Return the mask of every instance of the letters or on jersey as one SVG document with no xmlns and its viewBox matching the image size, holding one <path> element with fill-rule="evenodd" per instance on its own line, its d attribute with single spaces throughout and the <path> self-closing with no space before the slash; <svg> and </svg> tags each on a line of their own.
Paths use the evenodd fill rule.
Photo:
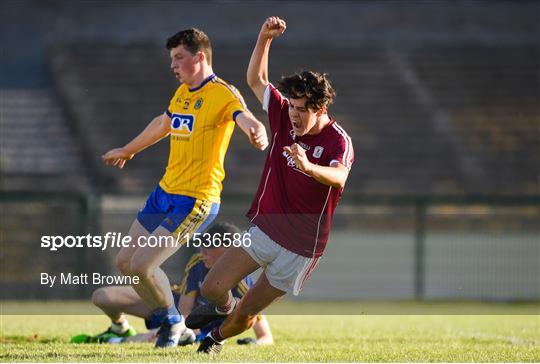
<svg viewBox="0 0 540 364">
<path fill-rule="evenodd" d="M 224 165 L 224 159 L 234 127 L 234 120 L 239 113 L 247 110 L 242 97 L 235 88 L 213 74 L 198 87 L 190 89 L 184 83 L 179 87 L 171 101 L 166 113 L 171 118 L 170 149 L 169 159 L 165 174 L 160 182 L 160 187 L 168 193 L 184 195 L 213 202 L 220 202 L 220 195 L 222 188 L 222 182 L 225 176 Z"/>
<path fill-rule="evenodd" d="M 335 209 L 340 199 L 343 190 L 324 185 L 296 168 L 292 159 L 283 150 L 283 146 L 289 146 L 296 142 L 306 150 L 306 154 L 310 162 L 324 166 L 338 162 L 350 169 L 354 159 L 352 143 L 345 131 L 333 120 L 318 135 L 305 135 L 299 138 L 294 135 L 288 112 L 289 102 L 270 84 L 265 91 L 263 107 L 268 113 L 272 141 L 256 196 L 247 214 L 248 218 L 278 244 L 297 254 L 308 257 L 321 257 L 327 242 Z"/>
<path fill-rule="evenodd" d="M 208 302 L 204 297 L 200 295 L 200 288 L 209 270 L 205 266 L 200 253 L 195 253 L 190 259 L 186 265 L 182 282 L 176 292 L 183 295 L 194 295 L 196 298 L 196 306 L 207 304 Z M 249 275 L 241 281 L 239 283 L 232 291 L 233 296 L 237 298 L 242 298 L 247 292 L 249 288 L 253 286 L 253 281 Z"/>
</svg>

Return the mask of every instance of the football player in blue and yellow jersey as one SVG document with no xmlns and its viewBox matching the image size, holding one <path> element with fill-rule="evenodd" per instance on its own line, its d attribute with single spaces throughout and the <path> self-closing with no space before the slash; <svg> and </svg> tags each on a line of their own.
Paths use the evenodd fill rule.
<svg viewBox="0 0 540 364">
<path fill-rule="evenodd" d="M 156 332 L 162 323 L 152 313 L 131 286 L 109 286 L 97 289 L 92 296 L 93 303 L 103 311 L 111 320 L 111 326 L 101 334 L 93 336 L 85 334 L 78 335 L 72 338 L 72 342 L 79 343 L 113 343 L 136 342 L 154 342 L 156 338 Z M 211 246 L 207 248 L 201 247 L 200 252 L 192 255 L 185 267 L 183 278 L 180 284 L 171 286 L 175 304 L 183 315 L 188 315 L 194 308 L 209 303 L 201 294 L 200 289 L 209 270 L 228 248 Z M 243 338 L 238 340 L 239 344 L 255 343 L 261 345 L 273 344 L 273 336 L 268 322 L 264 315 L 259 315 L 253 329 L 256 338 Z M 203 340 L 210 331 L 222 323 L 218 320 L 194 332 L 187 328 L 181 334 L 179 345 L 186 345 Z M 219 223 L 214 225 L 206 232 L 212 236 L 224 237 L 229 234 L 240 233 L 240 229 L 231 223 Z M 242 298 L 254 283 L 251 277 L 247 275 L 232 291 L 233 296 L 238 299 Z M 136 334 L 134 329 L 129 324 L 127 314 L 143 318 L 149 332 Z"/>
<path fill-rule="evenodd" d="M 166 45 L 171 57 L 171 69 L 181 84 L 163 114 L 155 117 L 142 132 L 125 146 L 111 150 L 101 157 L 106 164 L 123 168 L 125 163 L 147 147 L 170 135 L 170 155 L 165 173 L 159 184 L 151 194 L 132 225 L 129 233 L 135 243 L 140 237 L 152 235 L 180 237 L 185 242 L 184 236 L 190 236 L 205 229 L 218 213 L 223 180 L 225 175 L 223 164 L 226 152 L 235 123 L 245 132 L 251 142 L 257 149 L 264 150 L 269 143 L 264 126 L 249 111 L 237 90 L 214 74 L 212 68 L 212 50 L 209 38 L 205 33 L 197 29 L 182 30 L 169 38 Z M 168 278 L 159 266 L 180 247 L 176 246 L 142 246 L 123 247 L 116 258 L 117 266 L 124 275 L 139 276 L 140 284 L 132 286 L 162 323 L 156 347 L 176 346 L 183 323 L 183 318 L 174 305 Z"/>
</svg>

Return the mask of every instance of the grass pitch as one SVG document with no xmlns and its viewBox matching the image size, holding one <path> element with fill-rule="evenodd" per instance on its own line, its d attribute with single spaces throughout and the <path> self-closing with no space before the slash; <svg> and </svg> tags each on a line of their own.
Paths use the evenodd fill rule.
<svg viewBox="0 0 540 364">
<path fill-rule="evenodd" d="M 274 346 L 238 346 L 233 339 L 227 343 L 219 357 L 198 356 L 195 352 L 197 346 L 184 347 L 171 350 L 155 350 L 151 344 L 128 344 L 118 345 L 96 344 L 71 344 L 67 342 L 71 336 L 80 333 L 94 334 L 103 331 L 110 324 L 104 315 L 10 315 L 9 304 L 2 304 L 0 339 L 0 361 L 65 362 L 218 362 L 353 362 L 540 362 L 540 318 L 537 305 L 522 306 L 504 305 L 475 304 L 473 312 L 486 314 L 465 315 L 447 314 L 418 314 L 428 312 L 431 305 L 408 303 L 369 303 L 363 309 L 368 315 L 315 315 L 316 312 L 346 312 L 361 303 L 341 303 L 323 304 L 298 302 L 280 304 L 275 312 L 283 313 L 268 315 L 275 341 Z M 130 322 L 140 331 L 144 331 L 143 320 L 130 318 Z M 388 312 L 396 313 L 401 306 L 406 314 L 369 314 L 371 312 L 383 312 L 385 307 Z M 28 312 L 32 312 L 31 307 L 40 307 L 41 303 L 24 304 L 17 303 L 17 307 L 28 305 Z M 306 315 L 284 313 L 295 309 L 311 313 Z M 64 307 L 77 307 L 77 303 L 64 303 Z M 254 335 L 250 332 L 242 337 Z"/>
</svg>

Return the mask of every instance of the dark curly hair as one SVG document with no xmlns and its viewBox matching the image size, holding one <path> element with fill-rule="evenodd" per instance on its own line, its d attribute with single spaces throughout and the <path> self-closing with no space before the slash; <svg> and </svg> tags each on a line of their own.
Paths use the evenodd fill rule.
<svg viewBox="0 0 540 364">
<path fill-rule="evenodd" d="M 281 81 L 278 84 L 278 90 L 288 98 L 297 99 L 305 97 L 307 98 L 306 106 L 316 111 L 329 106 L 337 94 L 332 86 L 327 74 L 322 74 L 311 71 L 303 71 L 289 76 L 282 77 Z"/>
<path fill-rule="evenodd" d="M 204 53 L 208 61 L 208 65 L 212 65 L 212 49 L 210 40 L 208 36 L 202 31 L 196 28 L 191 28 L 184 30 L 180 31 L 167 39 L 166 46 L 167 49 L 170 50 L 177 47 L 177 46 L 181 45 L 193 55 L 200 51 Z"/>
</svg>

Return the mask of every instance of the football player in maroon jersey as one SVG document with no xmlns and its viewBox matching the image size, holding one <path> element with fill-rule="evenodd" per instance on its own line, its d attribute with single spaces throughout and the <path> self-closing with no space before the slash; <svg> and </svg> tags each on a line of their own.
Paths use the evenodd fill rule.
<svg viewBox="0 0 540 364">
<path fill-rule="evenodd" d="M 212 303 L 196 308 L 186 320 L 186 326 L 194 329 L 220 318 L 227 317 L 220 327 L 216 327 L 202 342 L 197 351 L 207 353 L 219 353 L 225 339 L 239 334 L 252 326 L 258 313 L 286 293 L 298 294 L 312 273 L 324 251 L 331 227 L 334 210 L 339 201 L 354 159 L 353 147 L 350 138 L 341 126 L 328 115 L 328 108 L 336 94 L 326 75 L 310 71 L 306 71 L 282 78 L 276 87 L 268 81 L 268 59 L 270 46 L 274 38 L 281 36 L 287 27 L 285 21 L 277 17 L 270 17 L 263 24 L 248 67 L 247 76 L 248 83 L 267 113 L 272 137 L 271 147 L 267 156 L 257 193 L 247 214 L 253 226 L 244 234 L 250 244 L 228 250 L 213 267 L 206 277 L 200 292 Z M 260 267 L 265 269 L 255 284 L 241 300 L 234 300 L 230 291 L 239 281 Z"/>
</svg>

